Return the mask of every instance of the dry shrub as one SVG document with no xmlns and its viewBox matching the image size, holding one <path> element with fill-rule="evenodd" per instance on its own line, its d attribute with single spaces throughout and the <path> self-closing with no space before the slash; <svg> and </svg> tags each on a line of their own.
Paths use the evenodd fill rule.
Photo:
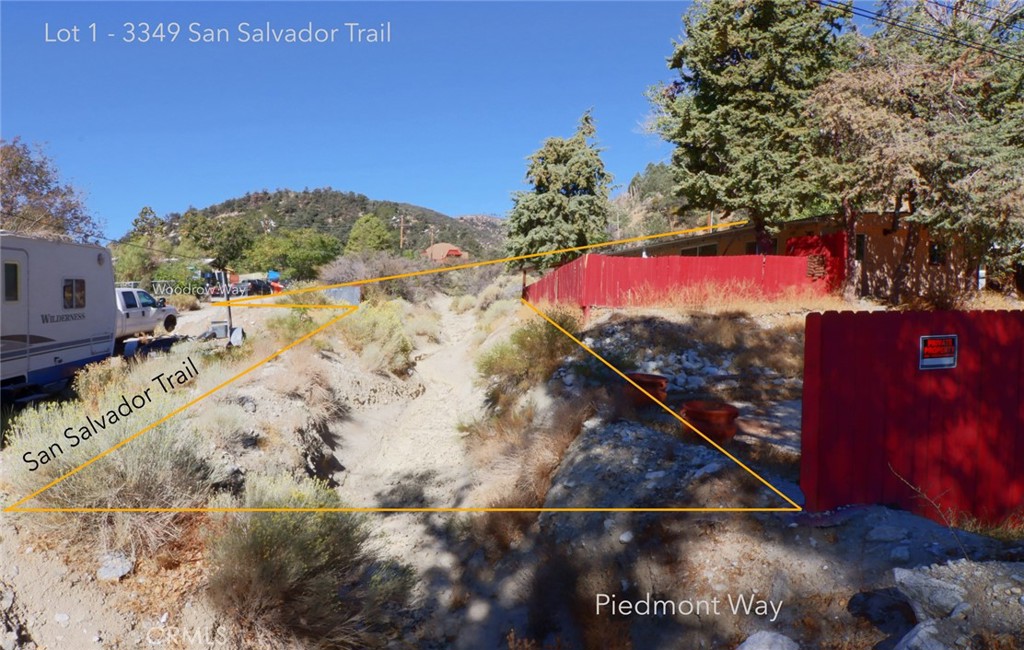
<svg viewBox="0 0 1024 650">
<path fill-rule="evenodd" d="M 78 371 L 74 379 L 73 386 L 75 392 L 80 401 L 88 408 L 98 408 L 100 398 L 104 396 L 109 387 L 119 383 L 129 370 L 129 366 L 123 357 L 114 356 L 99 362 L 89 364 Z"/>
<path fill-rule="evenodd" d="M 325 284 L 336 284 L 405 274 L 436 268 L 425 259 L 411 259 L 382 252 L 367 252 L 358 254 L 342 256 L 320 271 L 320 281 Z M 364 299 L 386 300 L 393 298 L 400 298 L 413 302 L 422 301 L 443 288 L 445 273 L 424 275 L 372 283 L 363 285 Z"/>
<path fill-rule="evenodd" d="M 589 397 L 575 402 L 558 402 L 546 417 L 541 417 L 529 404 L 475 424 L 471 430 L 470 445 L 474 462 L 484 470 L 487 481 L 475 490 L 472 501 L 488 508 L 539 508 L 544 504 L 552 479 L 568 448 L 580 433 L 584 421 L 595 413 L 594 402 Z M 539 514 L 535 512 L 493 512 L 484 514 L 470 522 L 472 534 L 492 557 L 498 557 L 521 540 Z"/>
<path fill-rule="evenodd" d="M 298 645 L 305 648 L 360 648 L 382 644 L 387 623 L 381 606 L 404 599 L 410 582 L 407 571 L 379 562 L 367 549 L 368 532 L 363 517 L 350 513 L 326 512 L 235 512 L 218 517 L 208 541 L 210 572 L 208 593 L 213 606 L 235 626 L 235 641 L 244 647 L 283 648 Z M 271 478 L 259 476 L 248 479 L 243 497 L 235 499 L 223 497 L 214 502 L 219 507 L 256 508 L 339 508 L 344 506 L 335 492 L 319 481 L 283 475 Z"/>
<path fill-rule="evenodd" d="M 480 376 L 487 384 L 487 398 L 489 406 L 498 413 L 505 410 L 530 388 L 548 379 L 570 353 L 576 351 L 576 344 L 546 321 L 536 317 L 513 331 L 509 339 L 490 348 L 477 360 L 477 369 Z M 581 317 L 579 312 L 557 307 L 546 312 L 551 319 L 567 331 L 576 336 L 580 327 Z"/>
<path fill-rule="evenodd" d="M 166 297 L 166 303 L 174 307 L 179 311 L 196 311 L 201 308 L 200 301 L 195 295 L 189 294 L 172 294 Z"/>
<path fill-rule="evenodd" d="M 360 354 L 365 365 L 371 370 L 388 372 L 398 375 L 404 375 L 410 370 L 413 364 L 411 356 L 414 346 L 405 329 L 403 322 L 403 309 L 399 301 L 365 303 L 357 312 L 339 322 L 342 336 L 353 349 Z"/>
<path fill-rule="evenodd" d="M 41 493 L 26 505 L 55 508 L 176 508 L 197 507 L 205 503 L 210 491 L 210 467 L 198 454 L 199 442 L 188 422 L 175 418 L 149 431 Z M 17 496 L 28 495 L 83 464 L 118 441 L 124 440 L 150 421 L 137 415 L 123 418 L 87 440 L 78 428 L 85 425 L 84 414 L 97 419 L 119 405 L 119 400 L 103 397 L 99 409 L 84 408 L 77 402 L 45 403 L 26 410 L 12 423 L 10 439 L 11 466 L 5 474 Z M 121 513 L 96 514 L 70 513 L 35 513 L 25 516 L 24 524 L 44 534 L 51 534 L 68 546 L 91 545 L 107 550 L 152 551 L 180 535 L 181 517 L 174 513 Z M 171 394 L 152 392 L 153 401 L 141 413 L 164 415 L 180 405 Z M 32 471 L 32 464 L 22 462 L 23 454 L 41 462 L 41 450 L 48 450 L 53 459 Z M 68 426 L 80 440 L 77 445 L 61 434 Z M 111 390 L 108 395 L 121 394 Z"/>
<path fill-rule="evenodd" d="M 450 309 L 457 314 L 461 314 L 473 309 L 476 305 L 476 296 L 466 294 L 468 295 L 455 296 L 450 303 Z"/>
<path fill-rule="evenodd" d="M 419 337 L 433 343 L 439 342 L 441 338 L 440 333 L 440 315 L 434 310 L 405 302 L 403 309 L 405 313 L 403 320 L 408 335 L 412 337 Z"/>
<path fill-rule="evenodd" d="M 478 316 L 477 329 L 484 333 L 488 334 L 496 330 L 499 325 L 506 319 L 516 313 L 522 305 L 520 300 L 500 300 L 493 303 Z"/>
</svg>

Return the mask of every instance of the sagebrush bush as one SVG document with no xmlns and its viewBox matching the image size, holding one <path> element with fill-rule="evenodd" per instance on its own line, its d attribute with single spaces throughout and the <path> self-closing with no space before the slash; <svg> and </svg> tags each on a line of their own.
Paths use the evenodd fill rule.
<svg viewBox="0 0 1024 650">
<path fill-rule="evenodd" d="M 402 375 L 408 372 L 412 365 L 411 356 L 414 347 L 403 323 L 403 309 L 398 301 L 364 303 L 357 312 L 340 321 L 339 329 L 343 338 L 360 355 L 369 369 L 390 372 L 397 375 Z"/>
<path fill-rule="evenodd" d="M 487 350 L 477 361 L 477 369 L 480 377 L 486 382 L 489 406 L 501 411 L 531 387 L 548 379 L 561 364 L 565 357 L 576 350 L 576 344 L 546 321 L 535 317 L 517 328 L 508 339 Z M 554 309 L 548 314 L 551 319 L 573 335 L 577 335 L 581 319 L 577 313 L 564 309 Z"/>
<path fill-rule="evenodd" d="M 436 311 L 422 306 L 407 303 L 403 306 L 405 314 L 403 318 L 407 334 L 411 336 L 421 337 L 435 343 L 440 341 L 441 327 L 440 316 Z"/>
<path fill-rule="evenodd" d="M 198 454 L 199 442 L 184 418 L 172 418 L 41 493 L 25 505 L 40 507 L 146 508 L 150 507 L 181 508 L 201 506 L 209 496 L 211 471 L 206 461 Z M 141 418 L 136 414 L 120 420 L 86 440 L 78 429 L 85 424 L 85 415 L 99 417 L 119 403 L 113 397 L 100 399 L 98 408 L 84 408 L 79 402 L 45 403 L 23 411 L 11 425 L 9 469 L 4 474 L 19 497 L 34 492 L 136 432 L 147 423 L 170 412 L 185 400 L 155 391 L 152 403 L 146 406 Z M 180 535 L 181 518 L 175 513 L 114 513 L 94 514 L 72 513 L 35 513 L 25 516 L 24 523 L 42 533 L 50 533 L 69 545 L 91 544 L 107 549 L 151 551 Z M 76 446 L 62 434 L 68 426 L 82 439 Z M 22 460 L 25 454 L 40 463 L 36 469 Z M 40 451 L 47 450 L 52 459 L 42 464 Z"/>
<path fill-rule="evenodd" d="M 364 518 L 354 513 L 322 512 L 238 512 L 217 516 L 207 541 L 210 570 L 208 595 L 215 608 L 237 627 L 238 642 L 248 647 L 288 647 L 297 642 L 311 648 L 352 648 L 373 646 L 381 641 L 381 631 L 386 625 L 380 610 L 386 601 L 401 602 L 407 596 L 408 572 L 380 563 L 366 548 L 368 534 Z M 337 494 L 320 481 L 280 475 L 276 477 L 254 476 L 248 480 L 241 498 L 220 497 L 213 502 L 216 507 L 257 508 L 338 508 L 343 506 Z"/>
<path fill-rule="evenodd" d="M 476 305 L 476 296 L 467 294 L 452 298 L 450 305 L 451 310 L 457 314 L 461 314 L 473 309 Z"/>
</svg>

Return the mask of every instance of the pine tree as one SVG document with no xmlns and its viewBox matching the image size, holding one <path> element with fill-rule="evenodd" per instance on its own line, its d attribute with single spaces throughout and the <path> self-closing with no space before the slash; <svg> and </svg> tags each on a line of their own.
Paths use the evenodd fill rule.
<svg viewBox="0 0 1024 650">
<path fill-rule="evenodd" d="M 669 65 L 680 73 L 679 80 L 650 94 L 659 116 L 655 126 L 667 140 L 676 145 L 672 160 L 677 176 L 677 191 L 688 200 L 691 208 L 742 212 L 761 229 L 810 213 L 819 213 L 832 208 L 820 201 L 820 189 L 812 176 L 806 153 L 808 134 L 801 108 L 806 97 L 843 59 L 840 31 L 843 25 L 840 11 L 804 0 L 708 0 L 696 3 L 684 17 L 685 38 L 677 43 Z"/>
<path fill-rule="evenodd" d="M 514 205 L 508 217 L 506 251 L 510 257 L 582 246 L 605 241 L 610 210 L 609 197 L 612 176 L 606 171 L 600 156 L 600 151 L 592 141 L 595 131 L 591 114 L 588 110 L 581 118 L 575 134 L 569 138 L 553 137 L 546 140 L 540 149 L 529 158 L 526 180 L 532 186 L 531 190 L 518 192 L 514 197 Z M 541 270 L 560 265 L 579 256 L 580 251 L 533 258 L 530 263 Z M 525 263 L 519 262 L 512 265 L 520 268 Z"/>
<path fill-rule="evenodd" d="M 381 219 L 372 213 L 359 218 L 352 227 L 345 249 L 346 255 L 370 251 L 384 251 L 394 248 L 394 238 L 392 233 Z"/>
</svg>

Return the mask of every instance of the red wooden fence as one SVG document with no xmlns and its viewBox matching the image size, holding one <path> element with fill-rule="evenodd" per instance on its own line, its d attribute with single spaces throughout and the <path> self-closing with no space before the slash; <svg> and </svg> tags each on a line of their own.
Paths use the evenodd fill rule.
<svg viewBox="0 0 1024 650">
<path fill-rule="evenodd" d="M 969 513 L 990 524 L 1024 512 L 1024 312 L 981 311 L 977 312 L 829 313 L 808 315 L 806 328 L 802 444 L 801 483 L 808 510 L 824 510 L 847 504 L 891 504 L 941 521 L 936 509 L 899 478 L 903 477 L 947 512 Z M 957 336 L 956 368 L 919 370 L 923 335 Z"/>
<path fill-rule="evenodd" d="M 825 293 L 828 281 L 807 276 L 807 257 L 761 256 L 688 257 L 664 256 L 647 258 L 607 256 L 588 254 L 558 268 L 526 288 L 525 297 L 531 301 L 566 302 L 585 307 L 597 306 L 610 307 L 645 304 L 669 298 L 683 289 L 737 291 L 746 290 L 758 296 L 772 297 L 791 289 Z"/>
</svg>

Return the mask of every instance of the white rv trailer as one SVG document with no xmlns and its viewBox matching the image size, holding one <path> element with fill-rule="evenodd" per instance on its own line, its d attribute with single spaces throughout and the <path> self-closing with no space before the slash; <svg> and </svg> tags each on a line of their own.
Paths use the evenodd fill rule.
<svg viewBox="0 0 1024 650">
<path fill-rule="evenodd" d="M 109 250 L 97 245 L 54 240 L 0 231 L 0 258 L 3 268 L 2 295 L 0 299 L 0 385 L 5 397 L 32 392 L 49 392 L 61 389 L 80 367 L 113 354 L 116 314 L 112 262 Z"/>
</svg>

